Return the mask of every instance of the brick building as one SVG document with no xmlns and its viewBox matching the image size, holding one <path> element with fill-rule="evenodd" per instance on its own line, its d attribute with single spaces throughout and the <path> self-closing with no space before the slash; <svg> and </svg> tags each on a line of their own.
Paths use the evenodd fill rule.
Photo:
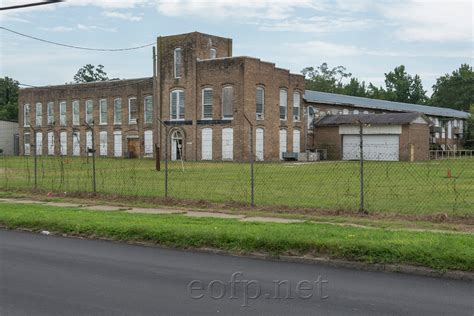
<svg viewBox="0 0 474 316">
<path fill-rule="evenodd" d="M 162 159 L 166 152 L 171 160 L 226 160 L 247 161 L 250 157 L 252 130 L 255 159 L 269 161 L 282 159 L 284 152 L 298 153 L 318 149 L 313 122 L 325 115 L 337 115 L 392 112 L 419 112 L 428 116 L 433 122 L 431 132 L 422 141 L 440 145 L 447 149 L 461 145 L 464 120 L 468 117 L 468 113 L 447 109 L 328 94 L 304 89 L 304 77 L 256 58 L 242 56 L 232 57 L 232 39 L 195 32 L 157 38 L 156 77 L 21 89 L 19 98 L 20 136 L 20 154 L 31 154 L 33 148 L 38 155 L 62 155 L 85 156 L 94 144 L 97 155 L 115 157 L 151 157 L 155 155 L 155 146 L 159 146 Z"/>
<path fill-rule="evenodd" d="M 86 155 L 87 149 L 92 147 L 93 134 L 96 150 L 102 156 L 152 156 L 154 144 L 160 145 L 162 158 L 166 151 L 172 160 L 248 160 L 250 152 L 250 132 L 253 125 L 255 133 L 255 157 L 260 160 L 278 160 L 285 151 L 301 152 L 306 150 L 303 137 L 306 126 L 303 114 L 304 77 L 276 67 L 275 64 L 248 57 L 232 57 L 232 39 L 224 38 L 195 32 L 173 36 L 159 37 L 157 41 L 157 73 L 156 82 L 149 78 L 21 89 L 20 96 L 20 127 L 22 154 L 30 154 L 30 145 L 36 144 L 36 154 Z M 152 103 L 154 92 L 156 101 Z"/>
</svg>

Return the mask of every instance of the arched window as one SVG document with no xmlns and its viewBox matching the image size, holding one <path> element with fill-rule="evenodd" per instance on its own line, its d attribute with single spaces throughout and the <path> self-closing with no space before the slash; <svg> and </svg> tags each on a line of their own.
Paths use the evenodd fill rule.
<svg viewBox="0 0 474 316">
<path fill-rule="evenodd" d="M 222 97 L 222 107 L 223 118 L 226 119 L 232 119 L 233 117 L 234 105 L 234 91 L 233 86 L 225 86 L 224 88 L 223 86 Z"/>
<path fill-rule="evenodd" d="M 217 50 L 215 48 L 211 48 L 210 51 L 210 59 L 215 59 L 217 56 Z"/>
<path fill-rule="evenodd" d="M 293 152 L 295 153 L 299 153 L 300 151 L 301 134 L 299 130 L 294 130 L 293 133 Z"/>
<path fill-rule="evenodd" d="M 211 88 L 206 88 L 202 89 L 202 115 L 203 119 L 212 119 L 213 117 L 213 89 Z"/>
<path fill-rule="evenodd" d="M 282 161 L 283 158 L 283 153 L 286 152 L 287 152 L 287 130 L 285 129 L 280 129 L 279 136 L 279 153 L 280 151 L 279 156 Z"/>
<path fill-rule="evenodd" d="M 202 131 L 202 138 L 201 136 L 202 148 L 201 159 L 204 160 L 212 160 L 213 147 L 212 136 L 213 132 L 211 128 L 203 128 Z"/>
<path fill-rule="evenodd" d="M 299 92 L 294 92 L 293 97 L 293 117 L 294 121 L 300 121 L 300 117 L 301 113 L 300 109 L 301 97 Z"/>
</svg>

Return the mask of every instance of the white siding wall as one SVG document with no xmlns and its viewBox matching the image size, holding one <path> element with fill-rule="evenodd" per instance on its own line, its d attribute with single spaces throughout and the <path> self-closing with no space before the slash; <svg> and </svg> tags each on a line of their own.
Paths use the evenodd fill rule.
<svg viewBox="0 0 474 316">
<path fill-rule="evenodd" d="M 201 141 L 202 143 L 202 160 L 212 160 L 212 129 L 210 128 L 205 128 L 203 129 L 202 130 L 202 137 Z"/>
<path fill-rule="evenodd" d="M 224 128 L 222 131 L 222 159 L 225 160 L 233 160 L 233 129 L 231 128 Z"/>
</svg>

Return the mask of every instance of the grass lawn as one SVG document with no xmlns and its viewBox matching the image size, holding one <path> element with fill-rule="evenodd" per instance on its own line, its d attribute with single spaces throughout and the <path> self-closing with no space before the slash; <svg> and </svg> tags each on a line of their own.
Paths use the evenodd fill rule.
<svg viewBox="0 0 474 316">
<path fill-rule="evenodd" d="M 392 231 L 380 229 L 367 229 L 306 222 L 290 224 L 240 222 L 236 220 L 205 218 L 191 218 L 180 215 L 162 215 L 130 214 L 122 212 L 99 212 L 39 205 L 8 204 L 4 202 L 0 204 L 0 224 L 9 228 L 27 228 L 35 230 L 43 230 L 88 236 L 105 237 L 116 240 L 141 241 L 181 248 L 191 248 L 212 247 L 241 253 L 258 251 L 276 255 L 285 254 L 322 256 L 373 263 L 409 264 L 423 266 L 441 270 L 455 270 L 474 271 L 474 236 L 466 234 L 449 234 L 426 232 Z"/>
<path fill-rule="evenodd" d="M 474 158 L 411 163 L 407 162 L 365 162 L 365 200 L 367 209 L 372 212 L 382 212 L 423 215 L 441 213 L 464 216 L 474 216 Z M 255 204 L 260 205 L 281 205 L 296 208 L 311 208 L 357 210 L 359 206 L 359 162 L 330 161 L 313 163 L 256 163 L 255 168 Z M 250 202 L 250 164 L 218 162 L 171 162 L 169 170 L 169 196 L 180 199 L 203 200 L 214 202 Z M 97 158 L 97 192 L 107 194 L 117 194 L 127 196 L 164 196 L 165 180 L 164 171 L 158 172 L 154 170 L 155 161 L 147 159 L 131 159 Z M 49 191 L 74 192 L 92 192 L 92 168 L 91 159 L 79 158 L 38 157 L 38 188 Z M 34 187 L 33 157 L 0 157 L 0 188 L 21 189 Z"/>
</svg>

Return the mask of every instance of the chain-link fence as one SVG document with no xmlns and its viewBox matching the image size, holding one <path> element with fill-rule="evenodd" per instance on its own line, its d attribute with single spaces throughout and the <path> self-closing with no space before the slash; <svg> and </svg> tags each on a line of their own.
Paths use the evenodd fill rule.
<svg viewBox="0 0 474 316">
<path fill-rule="evenodd" d="M 415 162 L 391 161 L 399 158 L 380 154 L 376 160 L 330 161 L 302 162 L 295 161 L 283 162 L 239 162 L 169 161 L 166 169 L 164 162 L 160 171 L 156 171 L 154 159 L 134 159 L 95 157 L 95 193 L 127 196 L 166 197 L 177 199 L 200 200 L 215 202 L 252 204 L 252 191 L 254 196 L 253 203 L 258 206 L 287 206 L 291 208 L 304 208 L 342 210 L 384 211 L 411 214 L 445 213 L 462 215 L 474 213 L 474 158 L 464 155 L 440 159 Z M 94 192 L 94 178 L 93 157 L 35 156 L 18 157 L 0 156 L 0 188 L 11 189 L 37 189 L 54 192 Z M 364 158 L 374 159 L 364 154 Z"/>
</svg>

